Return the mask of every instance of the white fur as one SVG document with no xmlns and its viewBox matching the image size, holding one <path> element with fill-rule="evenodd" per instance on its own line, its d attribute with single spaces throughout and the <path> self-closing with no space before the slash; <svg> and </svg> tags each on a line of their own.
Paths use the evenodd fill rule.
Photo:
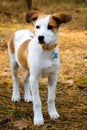
<svg viewBox="0 0 87 130">
<path fill-rule="evenodd" d="M 58 31 L 55 35 L 51 30 L 46 29 L 50 18 L 48 15 L 46 18 L 42 18 L 38 20 L 37 21 L 35 25 L 35 26 L 38 25 L 42 28 L 38 29 L 35 29 L 35 37 L 33 38 L 30 36 L 34 36 L 30 31 L 26 30 L 20 30 L 16 32 L 15 33 L 14 43 L 15 47 L 15 55 L 11 54 L 10 50 L 9 48 L 10 62 L 11 67 L 13 82 L 13 88 L 12 101 L 20 101 L 19 84 L 17 72 L 17 68 L 18 68 L 17 64 L 21 67 L 23 68 L 18 59 L 17 54 L 18 49 L 23 42 L 28 39 L 32 39 L 28 47 L 28 52 L 29 50 L 28 57 L 28 64 L 30 68 L 30 72 L 29 73 L 27 69 L 27 72 L 24 83 L 25 92 L 24 97 L 25 101 L 27 101 L 28 102 L 33 100 L 34 119 L 34 124 L 36 125 L 40 125 L 44 123 L 44 121 L 42 111 L 42 105 L 39 94 L 39 78 L 44 76 L 48 77 L 48 110 L 50 117 L 54 119 L 59 117 L 59 115 L 57 112 L 55 105 L 55 96 L 57 79 L 59 66 L 60 63 L 59 58 L 58 46 L 54 49 L 50 51 L 43 50 L 38 41 L 38 36 L 40 35 L 44 35 L 45 39 L 45 44 L 49 44 L 51 45 L 58 41 Z M 53 52 L 58 53 L 58 58 L 53 58 Z M 31 95 L 32 92 L 32 97 Z"/>
</svg>

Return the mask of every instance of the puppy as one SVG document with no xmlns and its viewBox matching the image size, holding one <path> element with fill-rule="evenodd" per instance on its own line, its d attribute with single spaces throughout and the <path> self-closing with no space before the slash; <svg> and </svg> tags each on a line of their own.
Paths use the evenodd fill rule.
<svg viewBox="0 0 87 130">
<path fill-rule="evenodd" d="M 44 124 L 44 121 L 42 111 L 42 105 L 39 94 L 39 81 L 40 77 L 46 76 L 48 79 L 48 111 L 50 118 L 55 119 L 59 117 L 59 115 L 56 109 L 55 104 L 55 98 L 56 86 L 58 74 L 58 72 L 60 64 L 58 48 L 58 33 L 59 27 L 62 23 L 66 23 L 70 21 L 71 20 L 71 16 L 66 14 L 60 14 L 56 13 L 51 15 L 44 14 L 35 10 L 33 11 L 32 11 L 26 15 L 26 21 L 29 22 L 33 22 L 33 23 L 35 27 L 35 35 L 31 32 L 28 30 L 19 30 L 14 33 L 10 38 L 8 45 L 9 54 L 10 58 L 10 65 L 12 74 L 13 84 L 13 88 L 12 101 L 19 101 L 20 99 L 19 85 L 18 74 L 18 67 L 20 67 L 26 71 L 26 74 L 24 82 L 24 98 L 26 102 L 33 101 L 34 121 L 34 125 L 40 125 Z"/>
</svg>

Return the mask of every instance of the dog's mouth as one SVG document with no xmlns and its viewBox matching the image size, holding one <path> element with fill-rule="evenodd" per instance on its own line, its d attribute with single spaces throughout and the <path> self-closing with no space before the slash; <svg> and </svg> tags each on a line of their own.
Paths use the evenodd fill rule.
<svg viewBox="0 0 87 130">
<path fill-rule="evenodd" d="M 44 42 L 39 42 L 40 45 L 49 47 L 50 45 L 50 44 L 43 41 Z"/>
<path fill-rule="evenodd" d="M 43 44 L 41 45 L 45 44 L 45 41 L 39 41 L 39 44 Z"/>
<path fill-rule="evenodd" d="M 44 41 L 38 41 L 38 43 L 42 45 L 46 45 L 49 46 L 50 44 Z"/>
</svg>

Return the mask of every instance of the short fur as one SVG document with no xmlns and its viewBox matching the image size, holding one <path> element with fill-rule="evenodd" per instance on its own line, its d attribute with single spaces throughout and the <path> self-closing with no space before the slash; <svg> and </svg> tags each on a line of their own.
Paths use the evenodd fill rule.
<svg viewBox="0 0 87 130">
<path fill-rule="evenodd" d="M 28 30 L 19 30 L 14 33 L 9 40 L 8 47 L 10 59 L 10 63 L 12 75 L 13 83 L 13 88 L 12 101 L 19 101 L 20 99 L 19 85 L 18 72 L 18 67 L 19 67 L 23 68 L 26 72 L 26 74 L 24 82 L 24 97 L 25 101 L 30 102 L 28 101 L 33 101 L 34 119 L 34 124 L 36 125 L 40 125 L 44 124 L 44 121 L 42 111 L 42 105 L 39 94 L 39 81 L 40 77 L 46 76 L 48 79 L 48 112 L 50 116 L 50 118 L 55 119 L 59 117 L 59 115 L 56 109 L 55 104 L 55 98 L 56 86 L 58 74 L 58 72 L 60 64 L 59 56 L 58 45 L 56 44 L 58 41 L 58 29 L 61 23 L 65 23 L 71 20 L 71 16 L 66 14 L 62 14 L 44 15 L 43 14 L 38 12 L 39 11 L 31 11 L 31 12 L 27 14 L 26 19 L 27 22 L 33 22 L 35 27 L 35 37 L 33 33 Z M 46 47 L 46 46 L 49 48 L 49 47 L 51 48 L 47 50 Z M 45 47 L 41 47 L 44 45 Z"/>
</svg>

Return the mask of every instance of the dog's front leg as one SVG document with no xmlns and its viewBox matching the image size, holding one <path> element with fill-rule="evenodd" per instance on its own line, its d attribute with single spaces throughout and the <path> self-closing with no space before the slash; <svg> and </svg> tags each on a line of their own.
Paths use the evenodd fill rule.
<svg viewBox="0 0 87 130">
<path fill-rule="evenodd" d="M 48 78 L 48 85 L 49 83 L 48 90 L 48 110 L 50 117 L 50 118 L 55 119 L 59 117 L 59 113 L 58 115 L 55 105 L 55 98 L 56 88 L 57 78 L 57 74 L 53 73 L 55 74 L 51 74 Z"/>
<path fill-rule="evenodd" d="M 39 87 L 38 83 L 39 77 L 38 78 L 35 76 L 31 76 L 30 74 L 30 83 L 32 94 L 33 100 L 33 104 L 34 118 L 34 125 L 40 125 L 44 124 L 44 121 L 42 113 L 42 106 L 39 94 Z"/>
</svg>

